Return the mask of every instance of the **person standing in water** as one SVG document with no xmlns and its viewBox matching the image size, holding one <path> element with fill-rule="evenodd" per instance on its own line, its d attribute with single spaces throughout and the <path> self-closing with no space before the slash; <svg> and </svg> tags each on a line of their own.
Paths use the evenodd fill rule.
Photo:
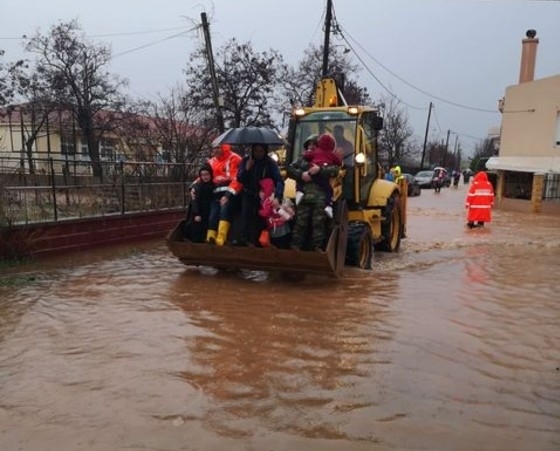
<svg viewBox="0 0 560 451">
<path fill-rule="evenodd" d="M 467 224 L 468 228 L 483 227 L 486 222 L 491 222 L 492 217 L 491 213 L 494 203 L 494 192 L 492 184 L 489 181 L 486 172 L 480 171 L 475 175 L 466 197 L 465 206 L 467 210 Z"/>
</svg>

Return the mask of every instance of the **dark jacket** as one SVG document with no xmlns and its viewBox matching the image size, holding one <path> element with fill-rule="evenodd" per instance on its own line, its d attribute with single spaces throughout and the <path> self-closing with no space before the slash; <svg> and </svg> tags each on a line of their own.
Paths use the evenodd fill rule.
<svg viewBox="0 0 560 451">
<path fill-rule="evenodd" d="M 274 197 L 281 201 L 283 197 L 284 187 L 284 183 L 277 164 L 268 154 L 259 160 L 255 159 L 253 167 L 248 172 L 246 169 L 246 164 L 249 158 L 249 155 L 243 158 L 239 166 L 237 179 L 243 186 L 243 192 L 257 196 L 260 189 L 260 181 L 265 178 L 271 178 L 274 182 L 275 186 L 274 193 Z"/>
<path fill-rule="evenodd" d="M 206 183 L 201 181 L 193 185 L 194 194 L 194 198 L 192 202 L 192 216 L 201 216 L 204 218 L 208 218 L 210 211 L 210 207 L 213 197 L 213 193 L 215 186 L 212 181 Z"/>
<path fill-rule="evenodd" d="M 184 231 L 185 237 L 196 243 L 200 243 L 204 241 L 207 232 L 212 201 L 216 196 L 213 192 L 215 188 L 213 181 L 213 172 L 211 166 L 206 162 L 199 171 L 199 179 L 190 186 L 193 191 L 193 197 L 189 205 Z M 203 182 L 200 175 L 203 170 L 210 172 L 210 182 Z M 201 216 L 201 222 L 194 222 L 194 216 Z"/>
<path fill-rule="evenodd" d="M 302 157 L 301 157 L 290 164 L 287 168 L 287 175 L 298 182 L 302 182 L 302 174 L 307 171 L 309 167 L 309 163 Z M 311 177 L 313 183 L 321 185 L 324 180 L 329 180 L 330 178 L 338 176 L 340 170 L 340 166 L 334 165 L 328 166 L 321 166 L 319 172 Z M 309 183 L 305 183 L 304 186 Z"/>
</svg>

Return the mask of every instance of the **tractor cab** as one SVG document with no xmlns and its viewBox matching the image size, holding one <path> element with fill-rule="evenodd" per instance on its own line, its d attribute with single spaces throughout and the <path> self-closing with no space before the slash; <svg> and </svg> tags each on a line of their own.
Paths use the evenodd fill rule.
<svg viewBox="0 0 560 451">
<path fill-rule="evenodd" d="M 289 146 L 287 151 L 285 164 L 289 164 L 301 157 L 305 140 L 311 135 L 318 135 L 328 132 L 336 139 L 336 151 L 341 157 L 343 161 L 343 169 L 340 176 L 333 183 L 335 198 L 343 197 L 349 205 L 367 205 L 372 184 L 378 176 L 378 165 L 376 147 L 377 134 L 382 126 L 382 120 L 375 109 L 355 106 L 350 107 L 334 107 L 326 110 L 322 108 L 303 108 L 295 110 L 289 130 L 288 137 Z M 288 197 L 292 194 L 287 192 Z"/>
</svg>

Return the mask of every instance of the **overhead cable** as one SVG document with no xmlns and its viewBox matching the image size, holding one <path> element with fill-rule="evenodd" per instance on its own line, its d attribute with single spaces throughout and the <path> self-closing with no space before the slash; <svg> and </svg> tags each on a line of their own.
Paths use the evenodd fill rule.
<svg viewBox="0 0 560 451">
<path fill-rule="evenodd" d="M 484 108 L 474 107 L 466 105 L 456 102 L 445 99 L 441 97 L 428 92 L 414 85 L 403 78 L 388 68 L 382 63 L 374 57 L 360 44 L 344 29 L 338 25 L 344 32 L 341 37 L 348 43 L 346 36 L 347 35 L 353 42 L 376 63 L 388 72 L 410 87 L 418 91 L 427 96 L 438 100 L 442 102 L 461 108 L 480 112 L 491 113 L 498 113 L 495 109 L 493 110 Z"/>
<path fill-rule="evenodd" d="M 148 30 L 139 31 L 123 32 L 110 33 L 85 35 L 85 37 L 89 38 L 108 37 L 119 36 L 134 35 L 151 34 L 171 31 L 180 30 L 184 30 L 184 26 L 179 27 L 175 27 L 162 29 Z M 25 35 L 17 37 L 0 37 L 0 40 L 25 40 L 29 39 L 29 35 Z"/>
<path fill-rule="evenodd" d="M 190 32 L 191 32 L 199 28 L 199 26 L 195 26 L 195 27 L 172 35 L 162 39 L 149 43 L 121 52 L 112 55 L 113 58 L 119 57 L 139 50 L 146 48 L 165 41 L 181 36 L 183 36 Z"/>
</svg>

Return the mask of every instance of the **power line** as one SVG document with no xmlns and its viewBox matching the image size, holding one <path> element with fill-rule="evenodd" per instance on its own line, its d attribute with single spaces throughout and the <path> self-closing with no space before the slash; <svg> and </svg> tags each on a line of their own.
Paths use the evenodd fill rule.
<svg viewBox="0 0 560 451">
<path fill-rule="evenodd" d="M 163 29 L 151 30 L 137 31 L 125 32 L 115 33 L 97 34 L 87 35 L 87 37 L 95 37 L 93 38 L 102 37 L 109 37 L 118 36 L 135 35 L 150 34 L 164 32 L 179 30 L 184 30 L 184 26 L 179 27 L 175 27 Z"/>
<path fill-rule="evenodd" d="M 335 33 L 338 33 L 356 56 L 368 73 L 393 97 L 398 101 L 414 109 L 425 110 L 426 108 L 413 107 L 402 100 L 388 89 L 370 69 L 361 58 L 349 42 L 344 33 L 342 28 L 338 22 L 335 23 Z M 408 84 L 407 82 L 384 66 L 383 64 L 379 62 L 362 47 L 358 42 L 351 38 L 360 48 L 366 52 L 369 56 L 386 70 L 404 82 Z M 460 136 L 467 137 L 476 140 L 483 140 L 484 138 L 474 136 L 454 131 L 453 132 Z M 434 118 L 438 129 L 441 134 L 443 131 L 439 121 L 435 107 L 434 110 Z M 336 21 L 334 14 L 332 19 Z M 496 111 L 492 111 L 490 112 L 496 113 Z M 436 95 L 434 97 L 439 99 Z"/>
<path fill-rule="evenodd" d="M 434 106 L 433 111 L 433 113 L 434 119 L 436 123 L 438 129 L 440 133 L 444 133 L 443 132 L 442 128 L 439 122 L 439 119 L 437 114 L 437 110 Z"/>
<path fill-rule="evenodd" d="M 482 108 L 474 107 L 458 103 L 453 101 L 447 100 L 441 97 L 428 92 L 414 85 L 403 78 L 388 68 L 367 51 L 364 47 L 360 44 L 344 29 L 338 25 L 344 32 L 342 36 L 345 41 L 348 42 L 345 36 L 347 34 L 354 43 L 359 47 L 376 63 L 388 72 L 410 87 L 418 91 L 427 96 L 438 100 L 442 102 L 461 108 L 480 112 L 491 113 L 495 113 L 498 111 Z"/>
<path fill-rule="evenodd" d="M 362 65 L 366 70 L 379 84 L 389 95 L 399 102 L 407 106 L 412 109 L 420 110 L 424 110 L 427 108 L 421 107 L 417 107 L 409 104 L 400 98 L 395 94 L 378 78 L 355 50 L 348 40 L 347 40 L 342 32 L 340 27 L 337 21 L 333 10 L 334 34 L 339 34 L 358 60 L 360 61 Z"/>
<path fill-rule="evenodd" d="M 116 36 L 137 35 L 149 34 L 165 32 L 179 30 L 184 30 L 184 26 L 180 27 L 175 27 L 162 29 L 146 30 L 139 31 L 121 32 L 114 33 L 96 34 L 86 35 L 87 38 L 110 37 Z M 24 35 L 19 37 L 0 37 L 0 40 L 27 40 L 29 39 L 28 35 Z"/>
<path fill-rule="evenodd" d="M 362 64 L 366 70 L 377 82 L 387 93 L 400 103 L 405 105 L 412 109 L 425 110 L 425 108 L 417 107 L 409 104 L 400 98 L 395 94 L 387 87 L 385 85 L 370 69 L 356 52 L 348 41 L 345 41 L 352 51 L 356 57 Z"/>
<path fill-rule="evenodd" d="M 479 137 L 456 131 L 453 127 L 450 127 L 451 132 L 463 137 L 466 137 L 474 140 L 478 140 L 480 141 L 485 139 L 486 138 Z M 443 133 L 443 129 L 439 123 L 439 119 L 437 115 L 437 108 L 434 107 L 434 118 L 438 129 L 440 133 Z"/>
<path fill-rule="evenodd" d="M 121 52 L 112 55 L 112 58 L 116 58 L 137 51 L 154 45 L 163 42 L 186 34 L 195 30 L 199 28 L 198 25 L 190 29 L 180 32 L 159 40 L 155 41 Z"/>
</svg>

